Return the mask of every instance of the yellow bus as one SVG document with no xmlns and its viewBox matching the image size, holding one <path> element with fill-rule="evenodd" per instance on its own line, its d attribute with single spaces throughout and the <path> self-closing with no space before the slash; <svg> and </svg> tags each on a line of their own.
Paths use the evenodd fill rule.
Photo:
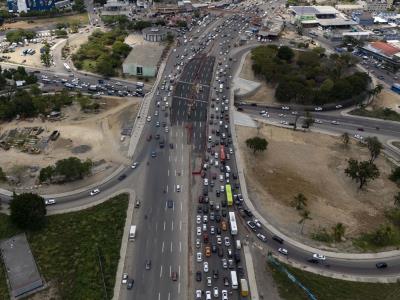
<svg viewBox="0 0 400 300">
<path fill-rule="evenodd" d="M 232 196 L 231 185 L 227 184 L 225 188 L 226 192 L 227 202 L 228 206 L 232 206 L 233 204 L 233 200 Z"/>
</svg>

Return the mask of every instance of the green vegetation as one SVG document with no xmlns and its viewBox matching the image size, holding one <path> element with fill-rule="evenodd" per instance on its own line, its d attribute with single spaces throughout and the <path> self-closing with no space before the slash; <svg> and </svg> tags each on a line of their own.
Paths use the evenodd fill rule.
<svg viewBox="0 0 400 300">
<path fill-rule="evenodd" d="M 54 32 L 54 33 L 57 38 L 63 38 L 68 36 L 68 32 L 66 30 L 60 29 L 56 29 Z"/>
<path fill-rule="evenodd" d="M 20 89 L 16 90 L 14 93 L 0 97 L 0 120 L 11 120 L 17 116 L 24 118 L 35 117 L 39 114 L 43 114 L 46 115 L 52 111 L 60 111 L 64 105 L 71 105 L 76 98 L 76 96 L 70 96 L 69 91 L 63 90 L 62 92 L 51 95 L 46 94 L 42 94 L 41 90 L 36 86 L 32 86 L 30 90 Z"/>
<path fill-rule="evenodd" d="M 366 96 L 366 90 L 370 80 L 369 76 L 365 73 L 359 72 L 351 72 L 356 60 L 352 56 L 347 53 L 341 54 L 333 54 L 326 56 L 323 48 L 316 48 L 312 50 L 298 51 L 294 52 L 288 46 L 283 46 L 279 48 L 275 45 L 270 45 L 266 46 L 260 46 L 252 50 L 253 70 L 257 75 L 265 79 L 266 81 L 276 85 L 275 95 L 278 101 L 285 103 L 289 102 L 308 105 L 320 105 L 344 100 L 353 99 L 359 101 L 360 96 Z"/>
<path fill-rule="evenodd" d="M 381 250 L 382 247 L 393 246 L 400 246 L 400 228 L 395 226 L 391 224 L 380 225 L 380 227 L 374 231 L 370 233 L 364 233 L 354 240 L 353 244 L 361 249 L 365 250 L 369 250 L 376 251 Z M 399 217 L 400 214 L 393 214 L 393 212 L 388 212 L 388 217 L 392 217 L 394 218 Z M 399 221 L 399 219 L 396 220 Z"/>
<path fill-rule="evenodd" d="M 367 110 L 364 108 L 358 108 L 356 109 L 351 111 L 350 114 L 355 115 L 359 115 L 359 116 L 375 118 L 387 120 L 396 121 L 400 122 L 400 114 L 393 110 L 389 108 L 378 108 L 371 110 Z"/>
<path fill-rule="evenodd" d="M 14 194 L 12 199 L 10 203 L 10 218 L 13 223 L 19 228 L 25 230 L 37 230 L 43 228 L 45 224 L 46 220 L 46 209 L 44 199 L 40 196 L 36 194 L 28 193 L 23 193 L 21 194 Z"/>
<path fill-rule="evenodd" d="M 90 159 L 85 160 L 87 161 L 82 161 L 78 158 L 74 157 L 68 157 L 70 158 L 60 160 L 56 162 L 55 166 L 49 166 L 41 169 L 39 179 L 42 182 L 50 181 L 60 183 L 69 182 L 81 179 L 89 174 L 90 174 L 93 163 Z"/>
<path fill-rule="evenodd" d="M 82 13 L 86 12 L 86 7 L 84 3 L 84 0 L 74 0 L 74 5 L 73 3 L 72 9 L 77 12 Z"/>
<path fill-rule="evenodd" d="M 36 83 L 38 81 L 37 80 L 36 76 L 27 73 L 24 67 L 19 67 L 16 69 L 8 69 L 2 70 L 0 66 L 0 90 L 4 90 L 8 87 L 12 87 L 8 81 L 7 83 L 7 78 L 8 80 L 19 81 L 17 80 L 25 81 L 27 85 Z"/>
<path fill-rule="evenodd" d="M 51 65 L 52 58 L 50 52 L 50 48 L 49 44 L 46 43 L 43 48 L 44 48 L 43 52 L 40 57 L 41 61 L 46 67 L 50 67 Z"/>
<path fill-rule="evenodd" d="M 382 144 L 375 135 L 374 137 L 368 136 L 365 140 L 368 149 L 370 153 L 370 163 L 374 162 L 379 155 L 384 146 Z"/>
<path fill-rule="evenodd" d="M 122 15 L 120 16 L 101 16 L 102 20 L 105 24 L 107 26 L 115 28 L 116 27 L 120 30 L 131 30 L 140 31 L 146 28 L 154 26 L 165 26 L 165 21 L 161 19 L 147 20 L 140 20 L 130 21 L 127 17 L 127 16 Z"/>
<path fill-rule="evenodd" d="M 397 300 L 400 292 L 400 283 L 385 284 L 377 283 L 361 283 L 329 278 L 308 272 L 285 265 L 289 272 L 293 275 L 306 287 L 315 295 L 318 300 L 379 300 L 383 299 L 388 300 Z M 280 296 L 285 300 L 307 300 L 309 299 L 303 290 L 293 283 L 287 276 L 287 275 L 281 272 L 274 266 L 270 264 L 267 264 L 267 270 L 271 272 L 274 279 L 278 287 Z"/>
<path fill-rule="evenodd" d="M 266 139 L 257 137 L 253 137 L 246 140 L 246 146 L 253 150 L 253 154 L 255 154 L 257 152 L 261 152 L 266 150 L 268 145 L 268 141 Z"/>
<path fill-rule="evenodd" d="M 18 29 L 16 30 L 12 30 L 7 32 L 6 35 L 7 41 L 11 43 L 16 42 L 23 42 L 25 38 L 26 39 L 31 39 L 35 38 L 36 34 L 34 31 L 26 30 L 22 29 Z"/>
<path fill-rule="evenodd" d="M 88 71 L 98 73 L 105 76 L 112 76 L 116 75 L 116 69 L 120 68 L 123 61 L 129 53 L 131 49 L 130 46 L 123 43 L 126 36 L 126 32 L 118 30 L 113 30 L 108 32 L 95 31 L 89 38 L 89 41 L 81 46 L 77 53 L 72 56 L 73 64 L 79 69 L 84 69 Z"/>
<path fill-rule="evenodd" d="M 299 193 L 294 197 L 292 202 L 291 203 L 292 206 L 296 208 L 296 210 L 300 210 L 304 209 L 307 205 L 307 203 L 308 199 L 303 195 L 305 194 Z"/>
<path fill-rule="evenodd" d="M 27 233 L 31 248 L 41 273 L 47 282 L 51 282 L 57 291 L 57 296 L 61 299 L 112 299 L 122 235 L 124 227 L 128 202 L 128 195 L 124 194 L 115 197 L 97 206 L 78 212 L 51 216 L 47 216 L 47 226 L 41 230 Z M 8 238 L 19 232 L 11 222 L 8 216 L 0 214 L 0 239 Z M 4 268 L 0 270 L 0 299 L 9 299 L 8 295 Z M 106 294 L 103 286 L 103 275 L 106 289 Z M 100 261 L 102 266 L 100 269 Z"/>
<path fill-rule="evenodd" d="M 7 180 L 6 175 L 2 168 L 0 166 L 0 182 L 3 182 Z"/>
<path fill-rule="evenodd" d="M 390 180 L 398 184 L 400 183 L 400 167 L 396 167 L 396 168 L 392 170 L 392 172 L 389 177 Z"/>
<path fill-rule="evenodd" d="M 369 161 L 360 161 L 353 159 L 349 159 L 348 163 L 348 167 L 345 170 L 345 174 L 347 175 L 358 183 L 359 183 L 359 189 L 361 189 L 366 185 L 369 180 L 373 180 L 379 177 L 380 173 L 378 168 L 377 167 L 373 162 Z"/>
<path fill-rule="evenodd" d="M 329 243 L 333 242 L 333 238 L 331 234 L 328 232 L 326 228 L 318 228 L 318 229 L 314 231 L 311 235 L 311 238 L 317 241 L 328 243 Z"/>
<path fill-rule="evenodd" d="M 350 139 L 350 137 L 348 133 L 346 132 L 344 132 L 341 136 L 341 140 L 343 144 L 343 145 L 347 147 L 349 143 Z"/>
</svg>

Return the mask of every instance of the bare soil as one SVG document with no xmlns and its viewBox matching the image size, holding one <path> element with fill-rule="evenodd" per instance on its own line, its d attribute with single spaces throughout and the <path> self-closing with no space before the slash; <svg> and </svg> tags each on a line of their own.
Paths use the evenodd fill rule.
<svg viewBox="0 0 400 300">
<path fill-rule="evenodd" d="M 132 126 L 137 113 L 139 100 L 135 98 L 106 98 L 103 105 L 104 109 L 97 114 L 86 114 L 81 112 L 79 106 L 75 104 L 63 110 L 64 120 L 51 122 L 38 119 L 19 121 L 13 121 L 9 123 L 0 124 L 0 132 L 14 128 L 40 126 L 44 128 L 44 135 L 48 135 L 55 130 L 60 131 L 60 137 L 55 141 L 51 141 L 44 151 L 40 154 L 32 154 L 24 153 L 14 147 L 7 151 L 0 149 L 0 165 L 7 175 L 14 175 L 22 178 L 20 187 L 29 188 L 37 184 L 36 176 L 37 172 L 29 173 L 28 167 L 36 166 L 40 168 L 53 164 L 58 160 L 73 156 L 82 159 L 89 158 L 97 164 L 93 171 L 93 175 L 83 181 L 69 184 L 37 187 L 41 192 L 60 192 L 68 190 L 73 186 L 75 188 L 93 183 L 112 173 L 120 164 L 129 164 L 126 154 L 129 146 L 129 137 L 121 142 L 121 130 L 123 126 Z M 75 149 L 83 146 L 87 149 L 79 153 Z M 3 183 L 2 188 L 14 188 Z"/>
<path fill-rule="evenodd" d="M 389 108 L 399 113 L 400 113 L 400 95 L 388 90 L 382 90 L 382 92 L 376 97 L 372 103 L 367 109 L 370 108 L 374 109 L 381 108 Z"/>
<path fill-rule="evenodd" d="M 257 135 L 257 129 L 237 126 L 237 131 L 240 148 L 245 164 L 245 174 L 251 199 L 263 216 L 287 235 L 318 246 L 328 247 L 315 241 L 310 241 L 310 234 L 320 227 L 329 229 L 340 221 L 346 226 L 346 238 L 354 237 L 363 232 L 373 230 L 386 221 L 384 214 L 385 209 L 392 207 L 394 194 L 398 191 L 396 185 L 387 179 L 392 167 L 390 163 L 381 156 L 375 161 L 381 173 L 379 178 L 369 183 L 364 190 L 359 190 L 357 184 L 344 174 L 344 170 L 347 166 L 347 159 L 352 158 L 364 160 L 369 157 L 368 150 L 354 141 L 346 148 L 341 145 L 340 138 L 309 132 L 299 132 L 268 125 L 264 125 L 260 130 L 259 135 L 267 139 L 269 143 L 267 151 L 254 155 L 245 145 L 245 141 L 248 137 Z M 310 210 L 312 220 L 305 223 L 303 236 L 300 234 L 299 213 L 290 204 L 294 196 L 302 192 L 308 199 L 307 209 Z M 348 241 L 335 246 L 344 249 L 353 249 Z"/>
</svg>

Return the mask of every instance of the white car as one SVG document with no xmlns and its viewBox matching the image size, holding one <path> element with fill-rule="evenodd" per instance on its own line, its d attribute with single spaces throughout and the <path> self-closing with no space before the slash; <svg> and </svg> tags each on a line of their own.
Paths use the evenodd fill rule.
<svg viewBox="0 0 400 300">
<path fill-rule="evenodd" d="M 217 240 L 217 244 L 221 245 L 222 243 L 222 239 L 220 235 L 218 235 L 216 236 Z"/>
<path fill-rule="evenodd" d="M 197 215 L 196 218 L 196 223 L 199 224 L 201 223 L 201 215 Z"/>
<path fill-rule="evenodd" d="M 212 283 L 212 281 L 211 277 L 207 277 L 207 286 L 210 287 L 211 287 Z"/>
<path fill-rule="evenodd" d="M 91 191 L 90 192 L 90 196 L 93 196 L 100 193 L 100 190 L 97 188 Z"/>
<path fill-rule="evenodd" d="M 342 105 L 338 104 L 340 105 L 336 105 L 335 108 L 338 109 L 342 108 Z"/>
<path fill-rule="evenodd" d="M 207 223 L 208 221 L 208 216 L 207 215 L 203 215 L 203 223 Z"/>
<path fill-rule="evenodd" d="M 258 232 L 257 236 L 261 241 L 266 242 L 266 238 L 263 234 L 259 233 Z"/>
<path fill-rule="evenodd" d="M 218 287 L 214 287 L 213 290 L 213 294 L 214 298 L 218 298 L 219 296 L 219 291 Z"/>
<path fill-rule="evenodd" d="M 136 169 L 139 164 L 139 162 L 134 162 L 131 167 L 132 169 Z"/>
<path fill-rule="evenodd" d="M 316 118 L 314 122 L 318 124 L 322 124 L 323 123 L 322 120 L 317 119 Z"/>
<path fill-rule="evenodd" d="M 228 237 L 224 237 L 224 242 L 225 246 L 229 247 L 230 245 L 230 238 Z"/>
<path fill-rule="evenodd" d="M 169 128 L 167 127 L 165 127 L 165 132 L 168 133 L 169 132 Z"/>
<path fill-rule="evenodd" d="M 322 261 L 326 260 L 326 257 L 324 255 L 315 253 L 313 254 L 313 258 L 320 260 L 324 260 Z"/>
<path fill-rule="evenodd" d="M 176 191 L 179 192 L 181 191 L 181 186 L 180 185 L 176 185 Z"/>
<path fill-rule="evenodd" d="M 316 111 L 322 111 L 323 110 L 322 107 L 317 107 L 313 109 Z"/>
<path fill-rule="evenodd" d="M 56 203 L 56 200 L 54 199 L 46 199 L 45 201 L 45 205 L 52 205 Z"/>
<path fill-rule="evenodd" d="M 206 300 L 211 300 L 212 299 L 211 296 L 211 291 L 206 291 Z"/>
<path fill-rule="evenodd" d="M 201 234 L 201 227 L 197 227 L 196 231 L 198 236 L 202 235 Z"/>
<path fill-rule="evenodd" d="M 258 228 L 261 228 L 262 226 L 259 220 L 258 219 L 254 219 L 254 222 Z"/>
<path fill-rule="evenodd" d="M 202 291 L 200 290 L 196 290 L 195 294 L 196 298 L 196 300 L 201 300 L 202 298 Z"/>
<path fill-rule="evenodd" d="M 222 290 L 222 300 L 228 300 L 228 294 L 227 290 Z"/>
<path fill-rule="evenodd" d="M 339 122 L 334 120 L 330 122 L 332 123 L 331 124 L 335 125 L 339 125 Z"/>
<path fill-rule="evenodd" d="M 209 183 L 207 178 L 204 178 L 204 186 L 208 186 Z"/>
<path fill-rule="evenodd" d="M 206 274 L 209 270 L 208 262 L 204 262 L 203 265 L 203 269 Z"/>
<path fill-rule="evenodd" d="M 197 262 L 202 262 L 203 258 L 202 260 L 202 253 L 201 252 L 197 252 L 196 258 Z"/>
<path fill-rule="evenodd" d="M 359 135 L 360 134 L 355 134 L 354 137 L 355 138 L 361 141 L 362 139 L 363 141 L 363 136 Z"/>
<path fill-rule="evenodd" d="M 151 120 L 151 116 L 148 116 L 147 119 L 148 122 L 152 121 Z"/>
<path fill-rule="evenodd" d="M 122 284 L 126 284 L 128 279 L 128 274 L 127 273 L 123 273 L 122 280 Z"/>
<path fill-rule="evenodd" d="M 282 106 L 281 109 L 284 110 L 290 110 L 290 107 L 286 106 Z"/>
<path fill-rule="evenodd" d="M 201 243 L 200 239 L 196 239 L 196 248 L 200 248 L 201 247 Z"/>
<path fill-rule="evenodd" d="M 288 255 L 288 250 L 284 248 L 280 248 L 279 247 L 278 252 L 284 255 Z"/>
</svg>

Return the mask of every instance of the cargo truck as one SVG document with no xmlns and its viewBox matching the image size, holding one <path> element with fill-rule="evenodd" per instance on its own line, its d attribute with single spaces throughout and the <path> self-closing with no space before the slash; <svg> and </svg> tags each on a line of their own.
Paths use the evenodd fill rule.
<svg viewBox="0 0 400 300">
<path fill-rule="evenodd" d="M 241 296 L 243 297 L 247 297 L 249 294 L 248 286 L 247 281 L 246 279 L 240 279 L 241 292 Z"/>
<path fill-rule="evenodd" d="M 129 235 L 129 239 L 130 241 L 134 241 L 135 240 L 136 232 L 136 227 L 135 225 L 131 225 Z"/>
</svg>

